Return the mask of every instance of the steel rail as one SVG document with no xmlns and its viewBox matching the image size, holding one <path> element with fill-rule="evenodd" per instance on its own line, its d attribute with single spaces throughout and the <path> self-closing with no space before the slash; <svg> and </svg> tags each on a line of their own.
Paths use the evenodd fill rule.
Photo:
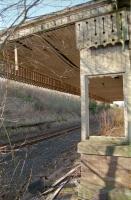
<svg viewBox="0 0 131 200">
<path fill-rule="evenodd" d="M 74 127 L 64 129 L 62 130 L 48 133 L 44 133 L 37 136 L 33 136 L 25 139 L 21 139 L 16 141 L 11 141 L 9 145 L 9 143 L 7 143 L 0 145 L 0 153 L 6 153 L 23 148 L 27 146 L 32 146 L 30 145 L 36 144 L 42 141 L 61 136 L 63 136 L 63 135 L 71 133 L 73 131 L 80 129 L 80 126 L 72 126 Z"/>
</svg>

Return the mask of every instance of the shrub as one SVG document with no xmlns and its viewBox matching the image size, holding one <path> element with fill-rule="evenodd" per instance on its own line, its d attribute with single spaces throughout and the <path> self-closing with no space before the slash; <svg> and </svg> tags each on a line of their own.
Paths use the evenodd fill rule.
<svg viewBox="0 0 131 200">
<path fill-rule="evenodd" d="M 107 110 L 103 110 L 100 114 L 99 120 L 100 122 L 100 132 L 102 135 L 106 135 L 114 129 L 119 129 L 124 127 L 124 112 L 123 108 L 115 107 L 116 108 L 112 108 Z M 119 135 L 119 134 L 120 133 L 116 134 Z"/>
</svg>

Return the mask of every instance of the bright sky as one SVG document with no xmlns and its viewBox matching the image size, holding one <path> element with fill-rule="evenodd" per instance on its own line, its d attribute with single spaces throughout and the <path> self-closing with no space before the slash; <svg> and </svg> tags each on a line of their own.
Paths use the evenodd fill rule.
<svg viewBox="0 0 131 200">
<path fill-rule="evenodd" d="M 67 7 L 71 7 L 78 4 L 85 3 L 91 0 L 41 0 L 41 3 L 37 6 L 31 9 L 29 13 L 29 18 L 33 18 L 33 17 L 42 15 L 46 14 L 60 10 L 61 10 Z M 21 12 L 22 8 L 17 8 L 16 10 L 16 6 L 14 9 L 14 7 L 9 10 L 8 11 L 1 14 L 2 9 L 13 3 L 15 3 L 19 1 L 17 0 L 0 0 L 0 29 L 6 28 L 13 22 L 16 17 Z M 29 3 L 35 0 L 27 0 Z"/>
</svg>

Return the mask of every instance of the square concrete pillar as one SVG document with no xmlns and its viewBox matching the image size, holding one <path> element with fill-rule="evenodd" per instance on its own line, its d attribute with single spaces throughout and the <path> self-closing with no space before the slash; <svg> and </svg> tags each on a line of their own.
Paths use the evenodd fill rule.
<svg viewBox="0 0 131 200">
<path fill-rule="evenodd" d="M 126 80 L 127 86 L 126 84 L 127 90 L 127 122 L 128 130 L 127 128 L 128 132 L 128 140 L 131 145 L 131 72 L 127 72 L 126 75 Z"/>
<path fill-rule="evenodd" d="M 89 83 L 88 76 L 83 74 L 82 73 L 80 77 L 81 79 L 81 140 L 83 141 L 87 139 L 89 139 L 89 89 L 88 85 Z"/>
</svg>

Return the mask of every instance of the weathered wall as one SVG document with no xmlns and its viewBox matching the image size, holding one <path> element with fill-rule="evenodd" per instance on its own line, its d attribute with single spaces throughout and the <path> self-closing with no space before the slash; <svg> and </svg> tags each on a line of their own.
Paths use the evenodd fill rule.
<svg viewBox="0 0 131 200">
<path fill-rule="evenodd" d="M 122 73 L 126 71 L 126 69 L 128 69 L 130 65 L 129 59 L 129 55 L 128 46 L 126 45 L 124 50 L 123 50 L 121 45 L 116 45 L 114 46 L 109 46 L 101 48 L 95 49 L 83 49 L 80 51 L 81 59 L 81 63 L 80 61 L 81 67 L 81 72 L 82 74 L 91 75 L 97 75 L 117 73 Z"/>
<path fill-rule="evenodd" d="M 81 142 L 78 147 L 78 152 L 82 154 L 81 159 L 81 169 L 82 173 L 81 180 L 81 184 L 79 188 L 79 199 L 108 200 L 131 200 L 131 168 L 130 164 L 131 160 L 131 148 L 127 145 L 121 143 L 122 139 L 116 139 L 101 137 L 95 137 L 85 142 Z"/>
</svg>

